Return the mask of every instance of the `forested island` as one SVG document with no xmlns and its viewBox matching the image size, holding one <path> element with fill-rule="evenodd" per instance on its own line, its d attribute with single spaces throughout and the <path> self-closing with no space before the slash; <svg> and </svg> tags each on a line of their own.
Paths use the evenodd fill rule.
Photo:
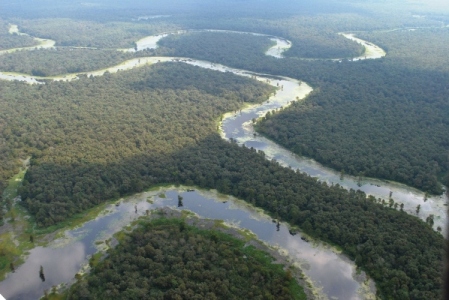
<svg viewBox="0 0 449 300">
<path fill-rule="evenodd" d="M 109 251 L 107 257 L 96 265 L 92 273 L 83 277 L 68 292 L 67 299 L 108 299 L 112 297 L 116 299 L 273 299 L 305 299 L 305 294 L 295 281 L 290 270 L 284 270 L 281 265 L 273 264 L 270 256 L 241 240 L 219 231 L 200 229 L 186 224 L 184 219 L 162 219 L 140 221 L 138 227 L 121 239 L 119 245 Z"/>
<path fill-rule="evenodd" d="M 444 237 L 432 229 L 433 221 L 424 222 L 404 212 L 398 207 L 359 191 L 342 189 L 338 184 L 330 185 L 266 159 L 265 154 L 224 140 L 218 134 L 220 120 L 225 112 L 237 112 L 246 105 L 263 102 L 275 91 L 273 87 L 228 73 L 220 73 L 178 63 L 164 63 L 97 77 L 82 76 L 73 82 L 47 82 L 41 85 L 29 85 L 19 82 L 0 81 L 0 194 L 23 163 L 19 159 L 30 157 L 30 165 L 17 193 L 22 199 L 16 201 L 25 208 L 38 229 L 69 222 L 72 217 L 109 200 L 140 192 L 157 185 L 179 184 L 217 190 L 244 200 L 256 207 L 262 208 L 273 217 L 297 226 L 309 235 L 338 247 L 376 282 L 378 296 L 383 299 L 437 299 L 442 296 Z M 259 132 L 298 154 L 310 157 L 341 172 L 402 182 L 432 194 L 440 194 L 448 173 L 449 122 L 448 71 L 443 67 L 444 57 L 420 60 L 419 56 L 426 52 L 419 38 L 411 39 L 395 30 L 393 38 L 386 38 L 380 33 L 364 33 L 391 52 L 381 60 L 350 62 L 351 58 L 360 54 L 363 49 L 331 31 L 327 25 L 314 30 L 320 37 L 311 34 L 300 36 L 299 29 L 287 29 L 285 23 L 302 22 L 297 28 L 306 28 L 311 18 L 296 16 L 279 25 L 272 19 L 259 29 L 263 33 L 280 35 L 303 44 L 294 46 L 280 59 L 265 56 L 264 51 L 273 44 L 265 37 L 238 34 L 205 32 L 168 37 L 160 42 L 160 48 L 135 54 L 123 53 L 109 48 L 132 47 L 137 39 L 152 33 L 162 33 L 172 29 L 207 28 L 216 22 L 218 28 L 255 32 L 264 19 L 260 14 L 253 22 L 246 19 L 232 20 L 224 10 L 222 17 L 215 20 L 209 16 L 189 21 L 185 15 L 171 22 L 155 19 L 135 23 L 122 21 L 123 16 L 114 15 L 109 21 L 106 13 L 100 14 L 101 23 L 91 19 L 67 21 L 66 27 L 56 28 L 62 19 L 16 19 L 21 29 L 34 36 L 53 39 L 61 46 L 99 47 L 104 49 L 70 49 L 44 50 L 0 56 L 0 69 L 39 75 L 50 75 L 95 69 L 131 56 L 165 55 L 190 57 L 252 71 L 292 77 L 309 82 L 316 89 L 308 98 L 280 111 L 267 114 L 255 127 Z M 73 291 L 72 297 L 103 295 L 107 289 L 111 295 L 136 297 L 145 291 L 142 286 L 128 291 L 126 280 L 145 278 L 138 284 L 160 286 L 150 292 L 159 297 L 171 283 L 170 270 L 162 270 L 159 279 L 138 273 L 132 265 L 138 263 L 145 245 L 157 243 L 172 250 L 172 240 L 184 235 L 185 247 L 195 247 L 189 240 L 194 239 L 204 249 L 219 242 L 213 235 L 174 223 L 157 226 L 153 224 L 142 225 L 127 237 L 128 242 L 119 244 Z M 259 296 L 274 294 L 289 300 L 288 286 L 291 282 L 288 276 L 270 273 L 275 287 L 259 281 L 266 289 Z M 26 36 L 7 36 L 0 49 L 33 45 Z M 351 24 L 342 24 L 342 15 L 330 20 L 338 29 L 357 28 L 358 17 L 347 17 Z M 196 294 L 212 298 L 211 290 L 197 291 L 198 283 L 191 286 L 185 283 Z M 425 32 L 437 42 L 447 29 Z M 236 295 L 230 285 L 217 298 Z M 402 52 L 415 59 L 413 64 L 397 58 Z M 245 252 L 241 249 L 217 254 L 242 256 Z M 3 195 L 2 203 L 9 209 L 14 201 Z M 407 20 L 412 24 L 434 24 L 433 21 Z M 10 22 L 3 21 L 1 34 L 5 34 Z M 112 280 L 111 284 L 97 287 L 97 283 Z M 339 63 L 326 59 L 347 57 Z M 123 257 L 130 257 L 129 264 L 121 264 Z M 112 275 L 113 266 L 124 268 Z M 2 270 L 10 263 L 2 258 Z M 221 280 L 224 274 L 210 271 Z M 133 270 L 133 276 L 126 277 L 126 270 Z M 78 29 L 66 34 L 71 25 Z M 8 224 L 14 223 L 14 218 L 8 217 Z M 231 241 L 237 249 L 240 242 Z M 420 55 L 411 55 L 415 48 Z M 2 255 L 9 257 L 2 247 Z"/>
</svg>

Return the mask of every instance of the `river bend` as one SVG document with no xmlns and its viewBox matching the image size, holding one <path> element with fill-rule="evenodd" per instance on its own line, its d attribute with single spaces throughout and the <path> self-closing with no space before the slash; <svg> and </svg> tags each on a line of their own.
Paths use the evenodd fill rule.
<svg viewBox="0 0 449 300">
<path fill-rule="evenodd" d="M 95 71 L 49 77 L 41 77 L 8 72 L 0 72 L 0 79 L 22 81 L 32 84 L 42 84 L 44 80 L 67 81 L 76 80 L 80 75 L 101 76 L 107 72 L 113 73 L 131 69 L 150 64 L 172 61 L 189 64 L 222 72 L 231 72 L 239 76 L 250 77 L 280 88 L 263 104 L 250 106 L 237 113 L 226 113 L 221 124 L 221 136 L 226 139 L 234 139 L 239 143 L 265 152 L 268 159 L 275 159 L 283 165 L 297 169 L 330 184 L 339 184 L 348 189 L 358 189 L 380 198 L 388 199 L 391 191 L 395 201 L 404 203 L 406 212 L 413 214 L 417 204 L 421 204 L 422 219 L 431 213 L 435 215 L 435 226 L 444 226 L 446 219 L 445 210 L 446 196 L 431 197 L 424 203 L 424 193 L 404 185 L 366 178 L 361 181 L 351 176 L 345 176 L 342 180 L 339 173 L 322 166 L 313 160 L 298 156 L 254 132 L 252 125 L 252 119 L 261 117 L 269 111 L 287 106 L 295 101 L 304 99 L 313 89 L 306 83 L 289 77 L 276 77 L 233 68 L 205 61 L 176 57 L 142 57 L 125 61 L 118 65 Z M 232 197 L 227 197 L 225 201 L 218 200 L 222 196 L 209 192 L 182 193 L 185 200 L 184 209 L 188 209 L 203 217 L 221 219 L 238 227 L 250 230 L 256 234 L 258 238 L 271 245 L 278 247 L 301 268 L 312 284 L 317 295 L 321 298 L 346 299 L 374 299 L 375 289 L 373 282 L 362 272 L 357 276 L 354 264 L 327 245 L 319 242 L 305 242 L 299 234 L 295 236 L 289 233 L 288 228 L 281 224 L 279 230 L 273 231 L 274 226 L 269 218 L 258 210 Z M 31 251 L 24 264 L 0 284 L 0 293 L 12 299 L 38 298 L 47 289 L 54 285 L 70 282 L 75 274 L 86 264 L 88 256 L 96 252 L 100 247 L 94 242 L 108 238 L 135 219 L 134 208 L 138 206 L 139 212 L 164 206 L 175 206 L 176 195 L 183 192 L 172 188 L 156 192 L 149 192 L 129 197 L 118 207 L 110 206 L 97 219 L 87 222 L 77 229 L 65 232 L 65 237 L 44 248 L 39 246 Z M 264 54 L 282 59 L 282 53 L 292 46 L 291 42 L 282 38 L 263 34 L 218 30 L 202 30 L 217 32 L 227 32 L 265 36 L 276 43 Z M 385 51 L 373 44 L 357 38 L 353 34 L 339 33 L 343 36 L 363 45 L 366 53 L 351 60 L 376 59 L 385 56 Z M 169 34 L 184 34 L 186 30 L 146 37 L 136 42 L 136 49 L 117 49 L 130 52 L 158 48 L 157 42 Z M 37 46 L 0 51 L 0 55 L 21 50 L 30 50 L 55 47 L 55 42 L 36 38 Z M 42 283 L 38 276 L 28 276 L 41 264 L 46 264 L 49 274 L 46 283 Z M 18 31 L 17 26 L 11 25 L 10 33 L 23 34 Z M 166 198 L 159 197 L 163 192 L 170 196 Z"/>
</svg>

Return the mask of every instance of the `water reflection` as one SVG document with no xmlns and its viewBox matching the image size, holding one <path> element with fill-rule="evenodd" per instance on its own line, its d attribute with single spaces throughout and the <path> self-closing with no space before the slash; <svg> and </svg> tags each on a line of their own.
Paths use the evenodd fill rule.
<svg viewBox="0 0 449 300">
<path fill-rule="evenodd" d="M 291 42 L 285 39 L 278 37 L 270 35 L 258 33 L 247 32 L 227 30 L 207 29 L 201 30 L 180 30 L 172 32 L 149 36 L 143 38 L 137 41 L 134 48 L 124 49 L 120 49 L 121 51 L 126 52 L 135 52 L 150 49 L 155 49 L 159 47 L 158 42 L 162 39 L 170 35 L 177 35 L 189 33 L 211 32 L 220 33 L 247 34 L 257 36 L 267 37 L 275 44 L 271 47 L 265 52 L 266 55 L 271 56 L 278 58 L 282 58 L 284 56 L 282 54 L 292 46 Z"/>
<path fill-rule="evenodd" d="M 341 173 L 323 166 L 311 159 L 296 155 L 288 150 L 256 133 L 253 127 L 253 120 L 263 116 L 268 112 L 287 106 L 294 100 L 304 99 L 313 90 L 307 84 L 291 78 L 284 77 L 280 79 L 271 79 L 268 83 L 274 86 L 280 86 L 284 87 L 263 104 L 247 108 L 236 114 L 226 114 L 222 123 L 222 136 L 226 139 L 232 139 L 245 146 L 264 151 L 268 159 L 274 159 L 284 166 L 299 170 L 330 184 L 338 184 L 347 189 L 361 190 L 374 197 L 384 199 L 388 202 L 390 194 L 395 202 L 404 204 L 404 211 L 412 215 L 416 215 L 424 221 L 430 214 L 434 215 L 434 229 L 440 227 L 444 235 L 445 233 L 447 216 L 446 211 L 446 205 L 448 201 L 446 194 L 428 197 L 425 201 L 425 194 L 418 190 L 399 183 L 370 178 L 359 178 L 346 175 L 341 179 Z M 267 82 L 265 77 L 255 76 L 256 79 Z M 421 206 L 420 214 L 416 214 L 417 205 Z"/>
<path fill-rule="evenodd" d="M 189 209 L 204 217 L 225 220 L 229 223 L 253 231 L 260 239 L 285 250 L 291 258 L 303 267 L 305 273 L 327 297 L 338 299 L 361 299 L 371 297 L 367 294 L 361 294 L 362 285 L 354 278 L 359 277 L 363 279 L 364 275 L 356 276 L 353 264 L 344 257 L 335 253 L 322 244 L 315 245 L 302 239 L 300 234 L 292 236 L 283 224 L 277 224 L 253 209 L 234 201 L 229 197 L 224 201 L 210 201 L 217 199 L 217 194 L 192 192 L 182 193 L 182 199 L 178 198 L 178 191 L 167 191 L 167 198 L 156 198 L 154 203 L 147 202 L 147 197 L 154 197 L 156 193 L 144 193 L 131 198 L 129 202 L 118 206 L 112 205 L 109 212 L 75 230 L 67 232 L 65 238 L 56 241 L 49 247 L 44 248 L 40 247 L 31 250 L 26 262 L 0 284 L 0 293 L 8 299 L 37 299 L 47 290 L 57 284 L 70 282 L 83 265 L 87 262 L 87 257 L 97 251 L 96 240 L 105 240 L 140 215 L 145 215 L 146 211 L 167 205 L 181 209 Z M 347 176 L 341 180 L 339 173 L 324 167 L 312 160 L 300 157 L 255 133 L 252 127 L 252 120 L 262 116 L 271 110 L 289 105 L 292 101 L 302 99 L 311 92 L 312 88 L 305 83 L 287 77 L 275 78 L 266 74 L 259 74 L 186 58 L 152 57 L 144 57 L 130 60 L 119 65 L 102 70 L 82 73 L 91 76 L 101 76 L 107 71 L 113 72 L 134 68 L 149 63 L 172 60 L 179 61 L 218 71 L 227 72 L 260 80 L 281 88 L 276 94 L 263 104 L 250 107 L 241 112 L 226 114 L 222 125 L 223 137 L 235 139 L 239 143 L 264 151 L 269 159 L 277 159 L 281 164 L 300 170 L 331 184 L 339 184 L 346 188 L 360 189 L 377 197 L 387 198 L 391 191 L 396 202 L 404 202 L 406 212 L 413 213 L 417 204 L 421 205 L 421 218 L 425 219 L 428 214 L 435 214 L 435 226 L 445 227 L 446 218 L 444 205 L 447 201 L 446 196 L 430 197 L 425 203 L 423 193 L 403 185 L 365 178 L 360 183 L 355 177 Z M 38 77 L 4 72 L 0 74 L 0 79 L 25 81 L 36 84 Z M 292 45 L 289 41 L 279 39 L 276 46 L 268 51 L 267 55 L 281 57 L 283 51 Z M 148 38 L 137 44 L 137 49 L 156 45 L 161 36 Z M 52 78 L 54 80 L 69 80 L 76 79 L 78 74 L 69 74 Z M 44 270 L 45 282 L 36 274 L 40 273 L 40 265 Z"/>
<path fill-rule="evenodd" d="M 284 224 L 273 222 L 270 218 L 243 202 L 230 197 L 219 195 L 213 192 L 197 191 L 183 192 L 178 190 L 171 189 L 155 192 L 149 192 L 136 195 L 121 202 L 119 206 L 112 204 L 107 208 L 101 217 L 86 223 L 81 227 L 67 232 L 64 238 L 56 240 L 48 247 L 38 247 L 32 250 L 23 265 L 18 268 L 15 273 L 11 273 L 6 280 L 0 283 L 0 293 L 8 299 L 38 299 L 44 292 L 61 283 L 70 283 L 81 267 L 87 263 L 87 257 L 95 252 L 105 244 L 98 245 L 98 241 L 104 241 L 140 216 L 148 214 L 146 211 L 168 206 L 172 208 L 192 211 L 202 217 L 223 220 L 229 224 L 251 230 L 259 239 L 279 248 L 293 261 L 302 267 L 306 276 L 310 278 L 314 284 L 326 297 L 340 299 L 365 299 L 369 295 L 361 294 L 363 274 L 356 280 L 354 265 L 342 256 L 334 252 L 325 245 L 320 243 L 307 242 L 301 239 L 302 233 L 292 235 Z M 38 277 L 41 265 L 45 274 L 45 283 Z M 166 193 L 163 198 L 159 197 L 162 193 Z"/>
<path fill-rule="evenodd" d="M 53 286 L 62 283 L 61 279 L 69 281 L 79 271 L 81 264 L 85 261 L 86 257 L 85 245 L 81 242 L 75 242 L 60 248 L 51 248 L 37 247 L 30 251 L 30 253 L 24 264 L 17 268 L 15 273 L 11 273 L 6 280 L 0 283 L 0 293 L 7 299 L 22 299 L 26 300 L 31 299 L 37 299 L 44 294 L 44 290 L 50 290 Z M 41 265 L 43 270 L 41 271 Z"/>
<path fill-rule="evenodd" d="M 214 195 L 203 191 L 202 195 L 195 193 L 182 193 L 184 209 L 188 209 L 204 217 L 224 220 L 229 223 L 239 227 L 248 229 L 257 235 L 258 239 L 279 247 L 286 251 L 291 259 L 298 262 L 304 269 L 305 274 L 312 279 L 315 285 L 322 290 L 323 294 L 330 298 L 343 299 L 360 299 L 364 297 L 358 293 L 361 287 L 359 282 L 354 279 L 354 265 L 342 256 L 334 252 L 324 245 L 307 242 L 301 239 L 301 233 L 295 235 L 291 235 L 288 227 L 281 223 L 273 223 L 271 218 L 259 213 L 254 209 L 240 202 L 236 202 L 230 196 L 224 201 L 216 201 Z M 171 191 L 166 193 L 167 199 L 164 204 L 173 206 L 174 201 L 177 197 L 177 191 Z"/>
</svg>

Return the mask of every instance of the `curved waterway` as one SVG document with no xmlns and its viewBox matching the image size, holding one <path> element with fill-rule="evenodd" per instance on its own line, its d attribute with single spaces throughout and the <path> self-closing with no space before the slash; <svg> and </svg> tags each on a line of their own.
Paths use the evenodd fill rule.
<svg viewBox="0 0 449 300">
<path fill-rule="evenodd" d="M 424 219 L 430 214 L 435 215 L 435 226 L 444 227 L 446 218 L 444 205 L 447 201 L 446 196 L 430 197 L 424 202 L 424 194 L 404 185 L 366 178 L 359 179 L 349 176 L 341 178 L 339 173 L 323 166 L 310 159 L 299 157 L 271 141 L 256 134 L 252 127 L 252 120 L 263 116 L 266 112 L 288 106 L 294 101 L 304 99 L 313 89 L 304 82 L 286 77 L 273 76 L 236 69 L 204 61 L 175 57 L 142 57 L 125 61 L 119 65 L 96 71 L 50 77 L 40 77 L 14 73 L 0 72 L 0 79 L 24 81 L 30 83 L 44 83 L 43 80 L 68 81 L 77 79 L 79 75 L 100 76 L 107 72 L 112 73 L 158 62 L 175 61 L 223 72 L 231 72 L 237 75 L 250 77 L 278 87 L 277 92 L 261 105 L 254 105 L 240 111 L 226 114 L 221 124 L 222 138 L 233 139 L 239 143 L 265 152 L 268 159 L 275 159 L 283 165 L 297 169 L 330 184 L 338 184 L 348 189 L 359 189 L 378 198 L 388 199 L 391 193 L 394 200 L 404 204 L 404 211 L 414 215 L 417 204 L 421 205 L 420 217 Z M 282 224 L 278 231 L 270 219 L 255 209 L 229 197 L 224 202 L 217 195 L 209 192 L 190 192 L 182 194 L 184 198 L 184 209 L 189 209 L 202 217 L 220 219 L 245 229 L 253 231 L 259 239 L 278 247 L 292 260 L 300 266 L 315 288 L 323 298 L 342 299 L 369 299 L 374 297 L 375 290 L 373 282 L 367 279 L 363 271 L 357 276 L 354 264 L 323 243 L 312 243 L 302 240 L 300 234 L 292 236 Z M 64 238 L 56 241 L 47 247 L 38 247 L 30 251 L 25 263 L 0 284 L 0 293 L 10 299 L 31 299 L 40 297 L 45 290 L 55 285 L 70 282 L 74 276 L 87 262 L 87 257 L 99 250 L 94 241 L 105 240 L 125 226 L 147 209 L 151 210 L 163 206 L 176 206 L 178 190 L 166 190 L 167 198 L 157 198 L 158 192 L 148 192 L 131 197 L 118 207 L 112 206 L 101 216 L 75 230 L 67 231 Z M 374 59 L 384 56 L 385 52 L 377 46 L 348 34 L 342 35 L 364 45 L 365 53 L 356 59 Z M 261 34 L 273 40 L 276 44 L 265 53 L 278 58 L 282 58 L 282 52 L 291 47 L 291 42 L 284 39 Z M 147 37 L 137 42 L 137 50 L 156 48 L 157 42 L 168 34 L 162 34 L 157 36 Z M 39 276 L 39 268 L 41 264 L 44 268 L 45 278 L 44 283 Z M 147 203 L 148 198 L 154 199 L 154 203 Z M 121 49 L 121 51 L 132 51 L 133 49 Z M 136 204 L 138 209 L 137 215 L 134 211 Z"/>
<path fill-rule="evenodd" d="M 27 47 L 15 48 L 11 49 L 3 50 L 0 51 L 0 55 L 17 52 L 18 51 L 31 51 L 39 49 L 45 49 L 54 48 L 55 44 L 55 41 L 49 39 L 45 39 L 34 37 L 33 38 L 36 43 L 36 45 Z M 17 25 L 10 25 L 9 32 L 9 34 L 15 34 L 21 36 L 29 36 L 28 34 L 20 32 Z"/>
<path fill-rule="evenodd" d="M 206 29 L 202 30 L 179 30 L 174 32 L 164 33 L 156 35 L 145 37 L 141 39 L 136 42 L 136 47 L 127 49 L 120 49 L 120 51 L 129 52 L 134 52 L 143 50 L 148 49 L 156 49 L 158 46 L 158 42 L 163 38 L 169 35 L 177 35 L 189 33 L 207 32 L 224 33 L 228 33 L 248 35 L 267 37 L 275 44 L 265 52 L 266 55 L 271 56 L 278 58 L 283 58 L 282 53 L 291 48 L 292 44 L 289 40 L 283 38 L 265 34 L 249 32 L 234 31 L 228 30 Z"/>
<path fill-rule="evenodd" d="M 46 247 L 37 247 L 31 250 L 25 263 L 0 284 L 0 293 L 9 300 L 20 299 L 37 299 L 54 286 L 71 283 L 76 273 L 86 269 L 89 256 L 107 247 L 104 241 L 139 217 L 145 215 L 147 210 L 153 211 L 159 208 L 166 207 L 189 210 L 204 218 L 219 219 L 232 226 L 249 230 L 265 243 L 274 247 L 296 265 L 302 269 L 304 274 L 313 285 L 318 299 L 375 299 L 375 290 L 374 283 L 366 278 L 364 273 L 357 274 L 353 263 L 333 249 L 319 242 L 314 242 L 299 231 L 294 232 L 282 223 L 278 226 L 272 219 L 259 210 L 252 207 L 243 201 L 210 191 L 196 191 L 186 192 L 186 188 L 167 188 L 138 194 L 121 201 L 119 207 L 111 203 L 99 217 L 75 229 L 66 231 L 64 237 L 56 240 Z M 40 266 L 43 267 L 45 282 L 39 275 Z M 182 196 L 183 207 L 178 207 L 178 195 Z"/>
<path fill-rule="evenodd" d="M 446 212 L 446 206 L 448 202 L 448 198 L 445 193 L 439 196 L 426 196 L 423 192 L 403 184 L 365 177 L 361 178 L 345 175 L 342 179 L 340 172 L 328 168 L 309 158 L 299 156 L 255 132 L 252 125 L 254 120 L 264 116 L 267 112 L 288 106 L 294 99 L 299 100 L 304 98 L 313 90 L 307 84 L 291 78 L 283 77 L 270 78 L 268 74 L 268 79 L 263 76 L 253 76 L 257 79 L 282 88 L 265 103 L 247 108 L 237 113 L 227 113 L 222 122 L 222 136 L 226 139 L 234 139 L 237 143 L 265 152 L 267 159 L 274 159 L 284 166 L 296 169 L 331 185 L 338 184 L 347 189 L 362 190 L 367 194 L 388 201 L 391 196 L 395 202 L 404 204 L 404 211 L 425 220 L 430 215 L 434 215 L 434 229 L 440 227 L 444 235 L 445 233 L 447 217 Z M 420 204 L 420 213 L 416 215 L 416 208 Z M 379 54 L 373 51 L 373 55 Z"/>
</svg>

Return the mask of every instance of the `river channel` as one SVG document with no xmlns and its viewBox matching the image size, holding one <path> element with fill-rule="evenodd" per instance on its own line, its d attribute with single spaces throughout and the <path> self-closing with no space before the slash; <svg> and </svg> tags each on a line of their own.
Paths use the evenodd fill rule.
<svg viewBox="0 0 449 300">
<path fill-rule="evenodd" d="M 167 207 L 192 211 L 200 217 L 223 220 L 232 226 L 250 230 L 262 241 L 277 248 L 280 253 L 285 255 L 299 267 L 313 284 L 314 290 L 320 299 L 374 299 L 375 290 L 374 283 L 366 278 L 364 273 L 357 274 L 353 263 L 327 245 L 314 241 L 298 232 L 293 232 L 284 224 L 277 225 L 267 215 L 244 202 L 229 196 L 221 195 L 211 191 L 187 191 L 187 187 L 177 189 L 173 187 L 134 195 L 121 201 L 119 205 L 111 204 L 94 220 L 90 221 L 75 229 L 66 231 L 64 237 L 56 240 L 46 247 L 37 247 L 31 250 L 25 263 L 0 284 L 0 293 L 9 300 L 20 299 L 38 299 L 46 290 L 50 291 L 53 286 L 73 281 L 75 274 L 86 267 L 88 257 L 105 247 L 104 241 L 139 217 L 145 215 L 147 210 L 153 211 L 159 208 Z M 45 275 L 45 282 L 40 278 L 39 273 L 41 265 Z M 178 207 L 178 195 L 182 196 L 183 207 Z"/>
<path fill-rule="evenodd" d="M 177 207 L 177 196 L 180 192 L 184 198 L 184 209 L 191 210 L 201 217 L 224 220 L 240 228 L 252 231 L 264 242 L 277 247 L 291 259 L 297 263 L 322 297 L 336 299 L 374 299 L 375 289 L 373 282 L 365 277 L 364 273 L 357 274 L 354 264 L 331 248 L 323 243 L 301 240 L 301 233 L 292 236 L 282 223 L 278 230 L 275 224 L 261 212 L 235 199 L 204 191 L 186 192 L 174 188 L 161 191 L 144 193 L 127 198 L 118 206 L 111 205 L 99 217 L 82 225 L 78 228 L 64 233 L 64 238 L 55 241 L 46 247 L 37 247 L 31 250 L 24 263 L 0 283 L 0 293 L 8 299 L 36 299 L 53 286 L 70 282 L 88 261 L 88 256 L 96 252 L 103 244 L 98 245 L 95 241 L 104 241 L 146 211 L 165 206 Z M 100 76 L 107 71 L 111 73 L 130 69 L 149 64 L 170 61 L 185 63 L 222 72 L 231 72 L 237 75 L 249 77 L 265 82 L 279 88 L 276 93 L 261 105 L 254 105 L 237 112 L 232 112 L 225 115 L 221 125 L 222 138 L 233 139 L 239 143 L 265 152 L 268 159 L 275 159 L 283 165 L 297 169 L 330 184 L 338 184 L 348 189 L 359 189 L 378 198 L 388 199 L 391 192 L 395 202 L 404 203 L 404 210 L 413 215 L 417 205 L 421 205 L 420 217 L 424 219 L 430 214 L 435 215 L 435 226 L 445 227 L 446 218 L 444 205 L 448 201 L 445 196 L 429 197 L 424 203 L 424 193 L 401 184 L 366 178 L 359 179 L 349 176 L 340 179 L 340 174 L 309 159 L 296 155 L 254 132 L 251 121 L 263 116 L 266 112 L 288 106 L 292 101 L 304 99 L 313 89 L 303 81 L 285 77 L 274 77 L 267 74 L 260 74 L 203 61 L 176 57 L 142 57 L 126 61 L 119 65 L 96 71 L 44 78 L 23 74 L 0 72 L 0 79 L 24 81 L 30 83 L 43 83 L 43 79 L 68 81 L 77 79 L 79 75 Z M 348 34 L 342 35 L 364 45 L 366 52 L 353 60 L 378 58 L 384 56 L 385 52 L 377 46 Z M 282 59 L 282 52 L 291 47 L 291 42 L 281 38 L 266 36 L 276 43 L 265 54 Z M 168 34 L 162 34 L 142 39 L 136 43 L 138 50 L 158 47 L 156 42 Z M 39 269 L 42 264 L 45 274 L 45 282 L 39 276 Z M 166 193 L 166 198 L 158 197 L 161 193 Z M 133 49 L 120 49 L 125 52 Z"/>
</svg>

